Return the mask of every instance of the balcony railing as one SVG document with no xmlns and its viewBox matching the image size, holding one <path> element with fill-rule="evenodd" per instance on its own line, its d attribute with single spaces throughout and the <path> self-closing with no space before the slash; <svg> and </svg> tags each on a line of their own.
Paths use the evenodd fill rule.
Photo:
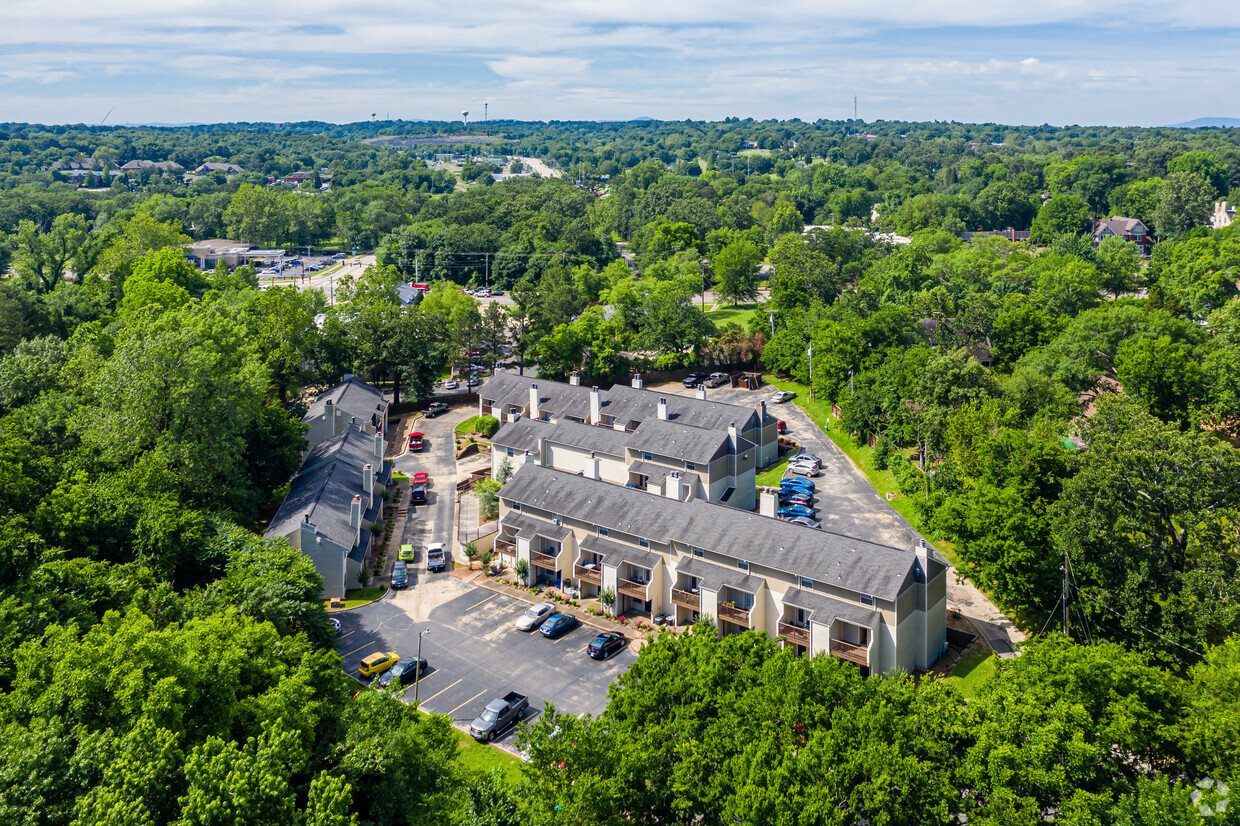
<svg viewBox="0 0 1240 826">
<path fill-rule="evenodd" d="M 781 621 L 778 625 L 778 634 L 790 642 L 808 648 L 810 645 L 810 632 L 808 628 L 803 627 Z"/>
<path fill-rule="evenodd" d="M 648 584 L 644 583 L 639 583 L 628 580 L 620 580 L 617 585 L 617 590 L 622 594 L 639 599 L 644 601 L 648 599 Z"/>
<path fill-rule="evenodd" d="M 717 607 L 718 616 L 722 619 L 725 619 L 741 625 L 749 626 L 750 622 L 750 609 L 741 608 L 721 602 Z"/>
<path fill-rule="evenodd" d="M 601 571 L 598 567 L 589 568 L 579 564 L 575 566 L 575 576 L 582 581 L 597 586 L 601 585 Z"/>
<path fill-rule="evenodd" d="M 867 647 L 862 645 L 832 640 L 830 644 L 830 653 L 841 658 L 859 665 L 865 666 L 869 666 Z"/>
<path fill-rule="evenodd" d="M 672 589 L 671 594 L 673 604 L 695 611 L 700 611 L 701 599 L 700 594 L 677 589 Z"/>
<path fill-rule="evenodd" d="M 531 563 L 533 566 L 549 570 L 557 570 L 556 555 L 546 553 L 539 551 L 531 550 Z"/>
<path fill-rule="evenodd" d="M 496 539 L 494 543 L 494 549 L 497 554 L 504 555 L 515 556 L 516 552 L 516 547 L 515 543 L 506 540 Z"/>
</svg>

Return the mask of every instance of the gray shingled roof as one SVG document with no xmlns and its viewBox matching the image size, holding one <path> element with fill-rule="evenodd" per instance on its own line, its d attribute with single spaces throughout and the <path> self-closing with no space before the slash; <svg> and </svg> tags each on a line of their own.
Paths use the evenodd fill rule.
<svg viewBox="0 0 1240 826">
<path fill-rule="evenodd" d="M 501 521 L 500 528 L 512 531 L 508 536 L 516 536 L 529 539 L 539 536 L 561 542 L 571 534 L 571 529 L 510 511 Z"/>
<path fill-rule="evenodd" d="M 726 585 L 748 593 L 756 595 L 764 580 L 740 569 L 719 565 L 696 557 L 684 557 L 676 562 L 676 573 L 693 576 L 699 579 L 701 584 L 711 590 L 717 591 Z"/>
<path fill-rule="evenodd" d="M 646 476 L 649 484 L 661 485 L 663 481 L 674 469 L 661 465 L 650 462 L 640 460 L 636 460 L 627 467 L 630 472 Z"/>
<path fill-rule="evenodd" d="M 292 480 L 289 492 L 264 535 L 268 537 L 286 537 L 298 530 L 307 513 L 318 534 L 347 549 L 354 549 L 357 530 L 348 524 L 353 496 L 363 495 L 361 471 L 343 462 L 331 462 L 299 475 Z M 369 542 L 369 530 L 362 529 L 362 542 Z"/>
<path fill-rule="evenodd" d="M 546 437 L 548 424 L 523 417 L 517 420 L 503 425 L 492 438 L 492 445 L 504 448 L 511 448 L 520 453 L 527 451 L 533 452 L 537 450 L 538 439 Z"/>
<path fill-rule="evenodd" d="M 374 454 L 375 436 L 349 429 L 324 440 L 311 449 L 302 463 L 302 473 L 309 471 L 326 462 L 337 460 L 344 461 L 360 470 L 367 464 L 371 464 L 378 480 L 382 483 L 385 476 L 385 463 L 383 458 Z"/>
<path fill-rule="evenodd" d="M 650 451 L 685 461 L 706 464 L 715 459 L 729 454 L 730 448 L 727 425 L 720 429 L 708 429 L 683 425 L 669 420 L 645 419 L 630 436 L 628 446 L 638 450 Z M 743 453 L 756 447 L 753 443 L 738 436 L 739 452 Z"/>
<path fill-rule="evenodd" d="M 873 609 L 860 605 L 845 602 L 806 590 L 790 587 L 783 596 L 782 604 L 810 611 L 809 620 L 828 626 L 837 618 L 866 627 L 873 627 L 880 618 L 880 613 Z"/>
<path fill-rule="evenodd" d="M 502 498 L 586 521 L 663 544 L 674 540 L 795 575 L 806 576 L 860 593 L 865 593 L 891 601 L 913 580 L 914 553 L 821 530 L 812 529 L 701 500 L 681 502 L 525 463 L 499 493 Z"/>
<path fill-rule="evenodd" d="M 352 377 L 318 395 L 310 405 L 307 413 L 302 419 L 307 422 L 324 414 L 328 400 L 346 414 L 362 422 L 374 425 L 387 409 L 388 403 L 381 391 L 356 377 Z"/>
<path fill-rule="evenodd" d="M 598 554 L 603 557 L 603 563 L 610 567 L 618 567 L 623 561 L 645 568 L 653 570 L 662 559 L 662 555 L 612 541 L 602 537 L 591 535 L 582 540 L 580 545 L 583 550 Z"/>
</svg>

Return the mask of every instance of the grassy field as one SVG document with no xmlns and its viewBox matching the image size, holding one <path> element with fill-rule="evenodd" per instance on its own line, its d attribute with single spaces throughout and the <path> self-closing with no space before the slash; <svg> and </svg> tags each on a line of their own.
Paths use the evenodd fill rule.
<svg viewBox="0 0 1240 826">
<path fill-rule="evenodd" d="M 859 442 L 841 428 L 831 414 L 829 401 L 809 399 L 809 386 L 768 374 L 762 377 L 770 385 L 781 390 L 792 390 L 798 394 L 792 402 L 810 417 L 813 422 L 820 427 L 827 422 L 826 434 L 849 458 L 862 472 L 879 494 L 885 497 L 890 493 L 897 494 L 890 501 L 891 506 L 909 522 L 923 532 L 934 543 L 934 547 L 945 556 L 953 566 L 959 567 L 954 545 L 920 526 L 913 500 L 899 493 L 899 486 L 892 472 L 875 468 L 873 462 L 873 449 Z M 778 407 L 774 407 L 772 414 L 778 416 Z"/>
<path fill-rule="evenodd" d="M 472 431 L 477 427 L 479 416 L 473 416 L 463 421 L 454 428 L 454 433 L 458 436 L 462 436 Z"/>
<path fill-rule="evenodd" d="M 382 585 L 361 589 L 347 590 L 345 596 L 342 606 L 344 608 L 354 608 L 374 601 L 383 596 L 386 592 L 388 586 Z"/>
<path fill-rule="evenodd" d="M 518 780 L 521 772 L 521 761 L 496 747 L 478 742 L 464 732 L 454 728 L 461 743 L 460 761 L 469 772 L 485 773 L 495 770 L 500 770 L 504 780 L 511 783 Z"/>
<path fill-rule="evenodd" d="M 768 469 L 757 475 L 755 482 L 757 486 L 778 486 L 784 475 L 787 463 L 789 457 L 787 455 L 772 465 Z"/>
<path fill-rule="evenodd" d="M 759 303 L 748 303 L 734 307 L 725 304 L 707 313 L 708 318 L 719 328 L 728 323 L 734 323 L 744 326 L 752 312 L 763 305 Z"/>
<path fill-rule="evenodd" d="M 975 696 L 982 685 L 997 669 L 998 658 L 985 647 L 979 646 L 967 652 L 956 665 L 951 674 L 945 681 L 953 684 L 967 699 Z"/>
</svg>

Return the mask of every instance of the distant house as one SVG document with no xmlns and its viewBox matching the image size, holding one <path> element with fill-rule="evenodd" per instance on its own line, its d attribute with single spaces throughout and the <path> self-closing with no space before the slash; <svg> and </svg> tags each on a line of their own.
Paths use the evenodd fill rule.
<svg viewBox="0 0 1240 826">
<path fill-rule="evenodd" d="M 1220 229 L 1230 225 L 1233 221 L 1235 217 L 1235 208 L 1229 205 L 1226 201 L 1216 202 L 1210 221 L 1211 228 Z"/>
<path fill-rule="evenodd" d="M 962 232 L 960 236 L 965 242 L 970 242 L 973 238 L 980 237 L 989 237 L 994 236 L 1001 237 L 1013 242 L 1026 241 L 1031 237 L 1031 232 L 1027 230 L 1019 231 L 1010 228 L 1003 230 L 995 230 L 966 232 Z"/>
<path fill-rule="evenodd" d="M 203 175 L 218 171 L 228 175 L 238 174 L 244 172 L 244 169 L 234 164 L 214 162 L 207 162 L 202 164 L 194 170 L 194 174 Z"/>
<path fill-rule="evenodd" d="M 352 429 L 383 439 L 387 431 L 387 418 L 388 402 L 381 391 L 349 374 L 342 382 L 318 395 L 310 405 L 302 421 L 310 427 L 306 435 L 311 451 L 318 443 Z"/>
<path fill-rule="evenodd" d="M 330 170 L 322 169 L 317 172 L 313 171 L 300 171 L 281 176 L 268 176 L 268 186 L 299 186 L 304 183 L 313 181 L 317 175 L 323 183 L 323 187 L 326 188 L 331 178 Z"/>
<path fill-rule="evenodd" d="M 1104 219 L 1095 219 L 1091 221 L 1090 231 L 1095 246 L 1099 245 L 1102 241 L 1109 237 L 1120 237 L 1127 241 L 1137 244 L 1143 255 L 1149 255 L 1152 247 L 1152 239 L 1146 226 L 1138 219 L 1120 216 Z"/>
<path fill-rule="evenodd" d="M 157 168 L 165 172 L 174 173 L 179 173 L 184 172 L 184 168 L 180 164 L 173 161 L 132 160 L 124 164 L 120 167 L 120 172 L 125 173 L 138 171 L 147 168 Z"/>
<path fill-rule="evenodd" d="M 54 162 L 47 169 L 58 173 L 65 178 L 76 184 L 80 185 L 92 174 L 101 179 L 105 171 L 114 173 L 118 167 L 111 163 L 103 163 L 90 158 L 80 161 L 72 161 L 62 160 Z"/>
<path fill-rule="evenodd" d="M 318 443 L 307 453 L 299 473 L 291 480 L 289 492 L 265 533 L 266 538 L 284 538 L 309 558 L 323 579 L 323 598 L 343 598 L 350 585 L 356 586 L 372 542 L 371 524 L 377 520 L 383 501 L 382 492 L 390 482 L 392 465 L 384 459 L 384 440 L 382 434 L 370 435 L 355 426 Z"/>
</svg>

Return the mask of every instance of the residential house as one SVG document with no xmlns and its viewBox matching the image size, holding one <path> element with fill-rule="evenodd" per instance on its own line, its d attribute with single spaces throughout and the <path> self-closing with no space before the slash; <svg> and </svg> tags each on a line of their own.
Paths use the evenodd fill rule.
<svg viewBox="0 0 1240 826">
<path fill-rule="evenodd" d="M 205 162 L 195 169 L 194 173 L 198 175 L 204 175 L 217 171 L 222 172 L 226 175 L 231 175 L 243 173 L 244 169 L 237 165 L 229 163 L 211 162 Z"/>
<path fill-rule="evenodd" d="M 387 432 L 387 412 L 389 404 L 382 391 L 347 373 L 342 382 L 316 396 L 302 420 L 308 427 L 306 437 L 310 450 L 321 442 L 350 429 L 357 429 L 364 433 L 384 438 Z"/>
<path fill-rule="evenodd" d="M 1153 240 L 1147 228 L 1139 219 L 1117 216 L 1112 218 L 1102 219 L 1095 219 L 1091 221 L 1090 232 L 1095 247 L 1108 237 L 1119 237 L 1138 246 L 1142 255 L 1148 256 L 1152 249 Z"/>
<path fill-rule="evenodd" d="M 1230 225 L 1233 221 L 1235 217 L 1235 208 L 1231 206 L 1225 201 L 1215 203 L 1213 212 L 1210 219 L 1210 226 L 1214 229 L 1220 229 Z"/>
<path fill-rule="evenodd" d="M 725 635 L 752 630 L 778 637 L 800 654 L 837 656 L 859 665 L 863 674 L 926 670 L 946 649 L 946 564 L 924 545 L 905 550 L 793 524 L 698 499 L 679 502 L 676 492 L 661 496 L 555 470 L 524 461 L 500 491 L 500 532 L 495 542 L 499 554 L 526 562 L 534 581 L 579 589 L 584 597 L 596 597 L 605 588 L 615 595 L 614 612 L 626 616 L 671 616 L 678 625 L 707 618 Z"/>
<path fill-rule="evenodd" d="M 120 172 L 124 173 L 135 172 L 147 168 L 156 168 L 168 173 L 175 174 L 183 173 L 184 169 L 180 164 L 173 161 L 134 160 L 123 164 L 120 168 Z"/>
<path fill-rule="evenodd" d="M 378 519 L 383 500 L 382 491 L 390 481 L 392 467 L 384 458 L 384 440 L 382 435 L 364 433 L 360 427 L 351 427 L 314 445 L 307 454 L 297 475 L 291 480 L 289 492 L 264 535 L 268 538 L 285 538 L 312 561 L 323 582 L 323 598 L 342 598 L 349 587 L 356 587 L 372 540 L 370 526 Z"/>
<path fill-rule="evenodd" d="M 495 478 L 505 460 L 515 468 L 530 453 L 535 464 L 623 486 L 672 495 L 671 486 L 681 486 L 680 499 L 706 499 L 746 510 L 756 508 L 756 445 L 740 435 L 736 425 L 720 430 L 678 424 L 667 419 L 670 404 L 662 400 L 658 408 L 660 417 L 644 420 L 632 431 L 593 426 L 567 420 L 552 423 L 525 417 L 505 424 L 492 439 L 492 474 Z M 531 386 L 530 393 L 538 392 L 536 384 Z"/>
<path fill-rule="evenodd" d="M 101 162 L 88 158 L 80 161 L 59 160 L 51 164 L 48 169 L 56 172 L 73 183 L 81 185 L 93 174 L 98 181 L 102 181 L 105 172 L 112 173 L 118 168 L 114 164 Z"/>
<path fill-rule="evenodd" d="M 659 419 L 685 426 L 723 432 L 734 426 L 740 437 L 756 446 L 755 463 L 760 468 L 770 465 L 778 458 L 777 419 L 766 412 L 765 402 L 758 402 L 752 407 L 708 400 L 708 390 L 699 387 L 694 398 L 645 390 L 640 375 L 634 376 L 631 385 L 618 384 L 607 390 L 583 387 L 575 374 L 567 384 L 498 371 L 481 389 L 479 395 L 479 415 L 492 415 L 502 423 L 528 418 L 549 422 L 568 421 L 632 432 L 645 421 Z"/>
</svg>

